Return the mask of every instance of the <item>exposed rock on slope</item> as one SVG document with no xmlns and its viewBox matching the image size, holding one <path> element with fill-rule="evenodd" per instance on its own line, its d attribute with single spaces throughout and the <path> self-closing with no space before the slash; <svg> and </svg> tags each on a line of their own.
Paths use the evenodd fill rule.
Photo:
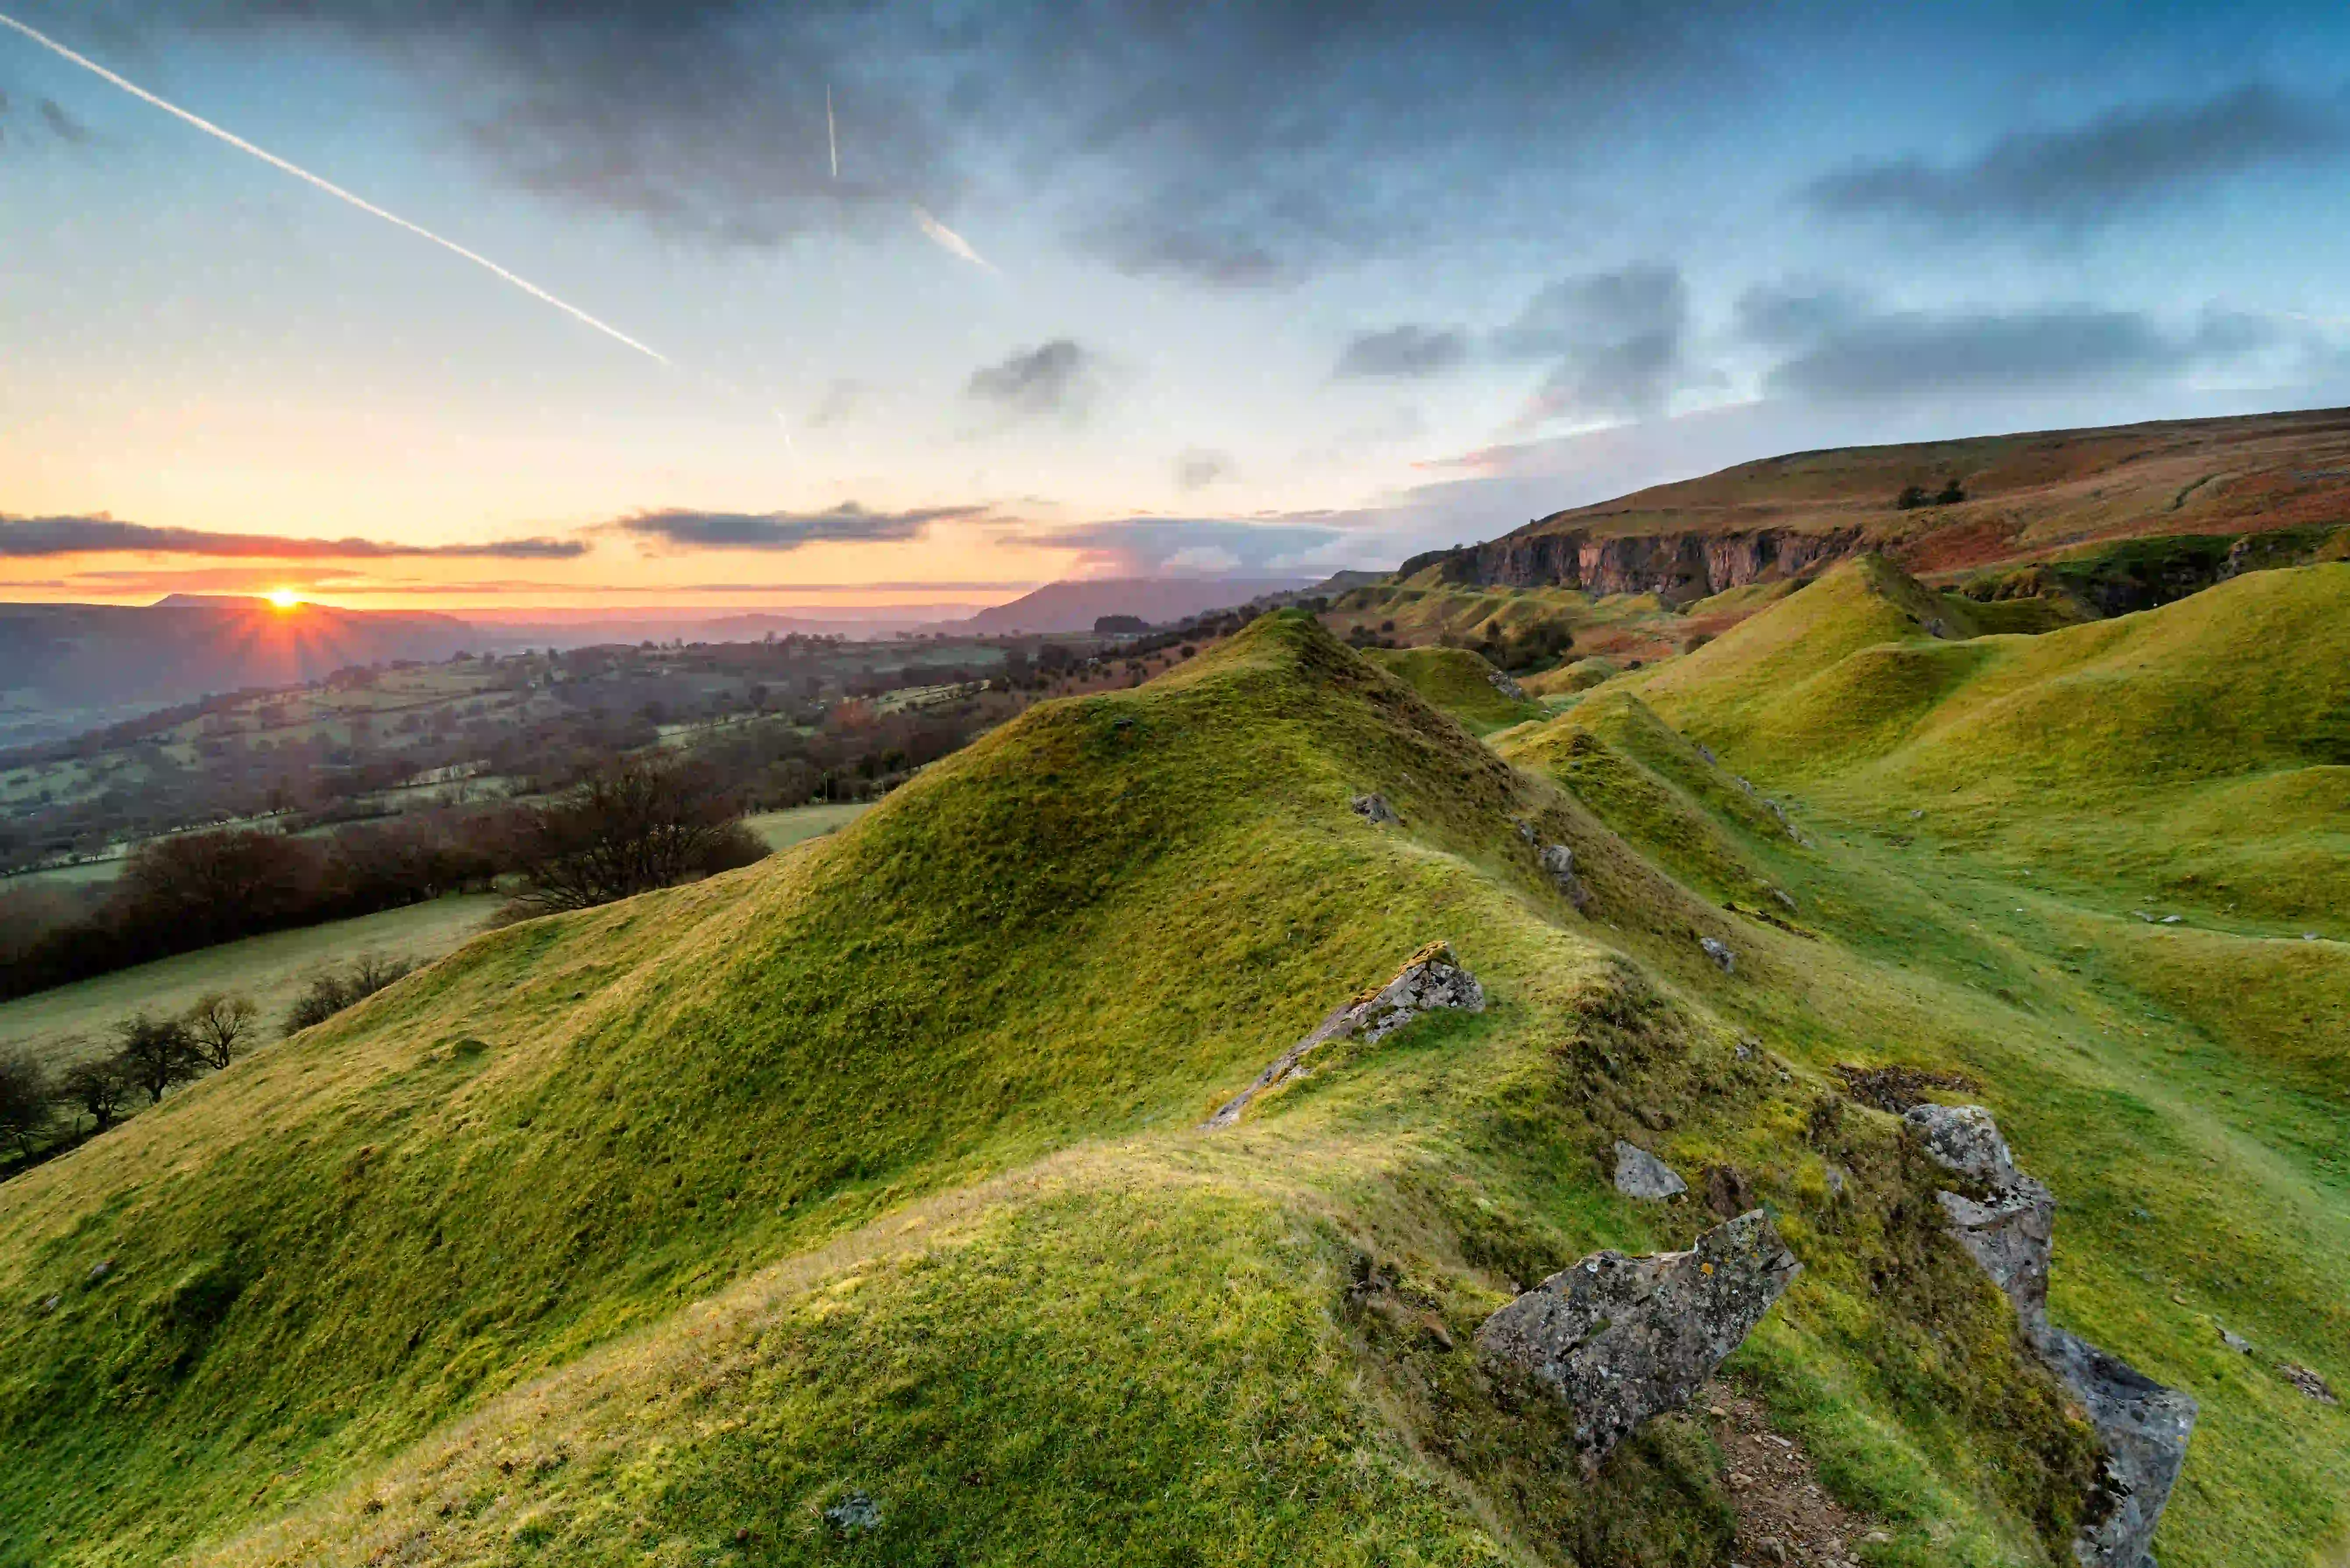
<svg viewBox="0 0 2350 1568">
<path fill-rule="evenodd" d="M 2020 1170 L 1988 1110 L 1929 1105 L 1912 1106 L 1904 1116 L 1935 1162 L 1987 1192 L 1981 1200 L 1945 1190 L 1939 1196 L 1961 1244 L 2012 1302 L 2028 1340 L 2082 1405 L 2106 1449 L 2103 1492 L 2073 1544 L 2075 1557 L 2086 1568 L 2141 1568 L 2181 1466 L 2199 1408 L 2193 1397 L 2154 1382 L 2118 1358 L 2048 1323 L 2044 1311 L 2055 1199 L 2045 1187 Z"/>
<path fill-rule="evenodd" d="M 1629 1142 L 1618 1139 L 1614 1146 L 1615 1166 L 1614 1183 L 1617 1191 L 1637 1199 L 1657 1201 L 1687 1192 L 1686 1181 L 1657 1157 Z"/>
<path fill-rule="evenodd" d="M 1520 1296 L 1489 1318 L 1476 1335 L 1481 1353 L 1524 1370 L 1565 1401 L 1574 1413 L 1574 1444 L 1586 1474 L 1594 1470 L 1614 1447 L 1656 1414 L 1682 1407 L 1759 1322 L 1801 1267 L 1764 1214 L 1756 1210 L 1703 1234 L 1691 1251 L 1631 1258 L 1611 1250 L 1594 1253 Z"/>
<path fill-rule="evenodd" d="M 1483 989 L 1472 975 L 1458 964 L 1448 944 L 1439 940 L 1419 950 L 1386 986 L 1360 994 L 1328 1015 L 1313 1032 L 1280 1056 L 1245 1089 L 1213 1114 L 1206 1125 L 1211 1128 L 1233 1126 L 1255 1095 L 1302 1075 L 1305 1057 L 1333 1040 L 1356 1036 L 1373 1043 L 1430 1011 L 1451 1008 L 1481 1013 L 1486 1002 Z"/>
</svg>

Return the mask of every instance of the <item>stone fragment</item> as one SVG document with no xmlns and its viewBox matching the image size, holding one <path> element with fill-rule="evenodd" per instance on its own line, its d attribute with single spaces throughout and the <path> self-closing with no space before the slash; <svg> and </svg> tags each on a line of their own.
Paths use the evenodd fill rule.
<svg viewBox="0 0 2350 1568">
<path fill-rule="evenodd" d="M 1373 793 L 1353 797 L 1349 805 L 1355 812 L 1374 825 L 1388 824 L 1400 825 L 1402 820 L 1380 794 Z"/>
<path fill-rule="evenodd" d="M 1305 1057 L 1335 1039 L 1356 1037 L 1373 1043 L 1429 1012 L 1446 1008 L 1482 1013 L 1486 1001 L 1481 983 L 1456 961 L 1449 944 L 1439 940 L 1421 949 L 1382 987 L 1362 992 L 1333 1012 L 1310 1033 L 1273 1062 L 1255 1081 L 1211 1116 L 1206 1125 L 1210 1129 L 1234 1125 L 1254 1096 L 1302 1074 Z"/>
<path fill-rule="evenodd" d="M 1726 974 L 1734 973 L 1735 953 L 1726 943 L 1713 937 L 1703 937 L 1700 939 L 1700 950 Z"/>
<path fill-rule="evenodd" d="M 1613 1147 L 1617 1163 L 1613 1180 L 1618 1192 L 1641 1200 L 1662 1200 L 1689 1190 L 1681 1177 L 1654 1155 L 1627 1141 L 1617 1140 Z"/>
<path fill-rule="evenodd" d="M 878 1528 L 882 1521 L 879 1507 L 867 1493 L 858 1490 L 850 1492 L 840 1502 L 823 1510 L 823 1516 L 835 1529 L 845 1534 L 855 1534 Z"/>
<path fill-rule="evenodd" d="M 1796 899 L 1783 889 L 1773 888 L 1769 890 L 1769 896 L 1790 912 L 1796 912 L 1799 907 Z"/>
<path fill-rule="evenodd" d="M 1704 1233 L 1690 1251 L 1634 1258 L 1608 1250 L 1586 1257 L 1502 1308 L 1480 1328 L 1476 1343 L 1485 1357 L 1526 1371 L 1574 1413 L 1573 1444 L 1587 1476 L 1617 1444 L 1653 1416 L 1687 1406 L 1726 1356 L 1740 1345 L 1801 1268 L 1764 1214 L 1756 1210 Z"/>
<path fill-rule="evenodd" d="M 1526 693 L 1517 681 L 1505 672 L 1497 669 L 1488 669 L 1487 675 L 1488 681 L 1499 693 L 1512 701 L 1523 701 L 1527 700 Z"/>
<path fill-rule="evenodd" d="M 2020 1175 L 2014 1187 L 1981 1202 L 1945 1190 L 1937 1196 L 1961 1246 L 2010 1300 L 2028 1327 L 2044 1322 L 2055 1203 L 2053 1194 L 2034 1179 Z"/>
<path fill-rule="evenodd" d="M 2296 1363 L 2281 1363 L 2277 1371 L 2309 1398 L 2328 1405 L 2338 1405 L 2339 1399 L 2325 1380 L 2317 1373 Z"/>
<path fill-rule="evenodd" d="M 2216 1325 L 2221 1339 L 2226 1347 L 2248 1357 L 2252 1352 L 2252 1347 L 2249 1341 L 2230 1330 L 2224 1325 Z"/>
</svg>

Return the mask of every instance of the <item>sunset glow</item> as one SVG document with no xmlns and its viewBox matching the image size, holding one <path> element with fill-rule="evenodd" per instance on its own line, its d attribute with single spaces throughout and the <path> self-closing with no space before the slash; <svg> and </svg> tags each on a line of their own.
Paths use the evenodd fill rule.
<svg viewBox="0 0 2350 1568">
<path fill-rule="evenodd" d="M 265 596 L 272 606 L 282 612 L 296 608 L 305 602 L 296 591 L 288 587 L 279 587 L 271 590 Z"/>
</svg>

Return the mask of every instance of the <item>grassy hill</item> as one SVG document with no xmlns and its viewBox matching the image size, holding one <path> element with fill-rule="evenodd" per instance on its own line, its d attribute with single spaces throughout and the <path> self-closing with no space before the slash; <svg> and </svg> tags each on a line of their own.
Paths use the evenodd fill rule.
<svg viewBox="0 0 2350 1568">
<path fill-rule="evenodd" d="M 1462 673 L 1443 659 L 1386 671 L 1300 614 L 1278 615 L 1134 691 L 1041 705 L 791 855 L 691 887 L 494 931 L 324 1025 L 255 1054 L 0 1192 L 0 1563 L 1721 1563 L 1747 1507 L 1703 1411 L 1656 1421 L 1586 1484 L 1562 1459 L 1563 1417 L 1480 1369 L 1469 1336 L 1511 1293 L 1594 1248 L 1686 1245 L 1713 1217 L 1617 1196 L 1606 1151 L 1632 1137 L 1689 1172 L 1735 1168 L 1807 1267 L 1731 1366 L 1835 1500 L 1884 1539 L 1850 1546 L 1873 1565 L 2061 1563 L 2092 1459 L 2089 1433 L 2020 1345 L 2003 1303 L 1941 1232 L 1926 1168 L 1887 1116 L 1848 1099 L 1835 1066 L 1903 1062 L 1967 1074 L 2062 1201 L 2054 1316 L 2204 1401 L 2204 1419 L 2158 1547 L 2167 1564 L 2308 1563 L 2349 1525 L 2350 1422 L 2273 1375 L 2278 1358 L 2350 1379 L 2350 1141 L 2284 1004 L 2241 1027 L 2213 984 L 2240 938 L 2150 926 L 2016 877 L 1970 839 L 1930 858 L 1886 839 L 1868 736 L 1834 803 L 1825 771 L 1803 772 L 1802 840 L 1675 725 L 1778 789 L 1768 692 L 1814 651 L 1911 646 L 1898 580 L 1804 590 L 1705 650 L 1731 695 L 1616 680 L 1488 748 L 1437 705 Z M 1223 1134 L 1198 1124 L 1326 1012 L 1439 937 L 1485 982 L 1492 1004 L 1328 1054 Z M 1578 912 L 1549 883 L 1519 825 L 1573 847 L 1591 900 Z M 2296 942 L 2272 983 L 2338 1009 L 2345 978 Z M 856 1532 L 824 1515 L 861 1494 L 879 1521 Z M 1402 818 L 1376 827 L 1348 808 L 1372 790 Z M 1737 950 L 1734 976 L 1704 959 L 1700 935 Z M 1791 646 L 1764 624 L 1779 613 L 1813 618 Z M 2252 1337 L 2264 1360 L 2226 1350 L 2217 1321 Z"/>
</svg>

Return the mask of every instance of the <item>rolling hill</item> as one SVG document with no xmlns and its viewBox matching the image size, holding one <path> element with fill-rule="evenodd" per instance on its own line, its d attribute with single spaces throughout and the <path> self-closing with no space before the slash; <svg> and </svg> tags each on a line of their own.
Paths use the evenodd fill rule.
<svg viewBox="0 0 2350 1568">
<path fill-rule="evenodd" d="M 2331 687 L 2295 696 L 2271 642 L 2350 623 L 2350 566 L 2262 572 L 2179 606 L 2034 639 L 1913 621 L 1940 597 L 1876 560 L 1841 566 L 1688 658 L 1601 682 L 1551 718 L 1499 692 L 1468 653 L 1372 661 L 1297 611 L 1276 614 L 1137 690 L 1044 704 L 930 769 L 840 833 L 709 882 L 494 931 L 330 1022 L 255 1054 L 0 1190 L 0 1563 L 1718 1563 L 1755 1550 L 1773 1508 L 1811 1487 L 1851 1560 L 1887 1564 L 2058 1564 L 2089 1509 L 2095 1438 L 1941 1222 L 1936 1168 L 1854 1085 L 1892 1068 L 1964 1086 L 2061 1199 L 2050 1312 L 2204 1408 L 2157 1546 L 2169 1568 L 2315 1562 L 2349 1531 L 2350 1419 L 2283 1374 L 2350 1379 L 2350 1153 L 2338 1021 L 2350 993 L 2338 861 L 2310 870 L 2312 940 L 2214 896 L 2175 926 L 2130 914 L 2146 874 L 2103 850 L 2178 787 L 2264 787 L 2307 808 L 2214 814 L 2179 856 L 2283 857 L 2324 837 Z M 1481 1363 L 1471 1335 L 1513 1293 L 1596 1249 L 1683 1246 L 1713 1223 L 1713 1193 L 1768 1209 L 1804 1271 L 1730 1364 L 1719 1405 L 1655 1420 L 1586 1480 L 1568 1462 L 1565 1416 Z M 1489 1005 L 1331 1047 L 1223 1132 L 1200 1124 L 1328 1012 L 1439 939 L 1481 980 Z M 2000 779 L 2049 718 L 2085 700 L 2116 715 L 2046 782 Z M 1955 779 L 2038 833 L 2029 867 L 1999 825 L 1912 817 L 1921 781 Z M 1940 662 L 1853 723 L 1835 673 L 1887 651 Z M 1610 1149 L 1626 1139 L 1690 1174 L 1687 1199 L 1641 1204 L 1610 1185 Z M 1783 1484 L 1731 1463 L 1730 1412 L 1750 1409 L 1805 1468 Z M 2181 715 L 2241 720 L 2181 774 L 2159 751 Z M 1537 850 L 1571 847 L 1580 899 Z"/>
<path fill-rule="evenodd" d="M 1578 588 L 1596 595 L 1655 593 L 1681 605 L 1756 584 L 1805 576 L 1834 562 L 1873 551 L 1929 579 L 1981 576 L 2050 561 L 2076 560 L 2075 587 L 2104 614 L 2149 607 L 2202 587 L 2243 566 L 2342 555 L 2350 511 L 2350 410 L 2330 410 L 1790 453 L 1548 515 L 1484 544 L 1413 557 L 1398 577 L 1479 587 Z"/>
</svg>

